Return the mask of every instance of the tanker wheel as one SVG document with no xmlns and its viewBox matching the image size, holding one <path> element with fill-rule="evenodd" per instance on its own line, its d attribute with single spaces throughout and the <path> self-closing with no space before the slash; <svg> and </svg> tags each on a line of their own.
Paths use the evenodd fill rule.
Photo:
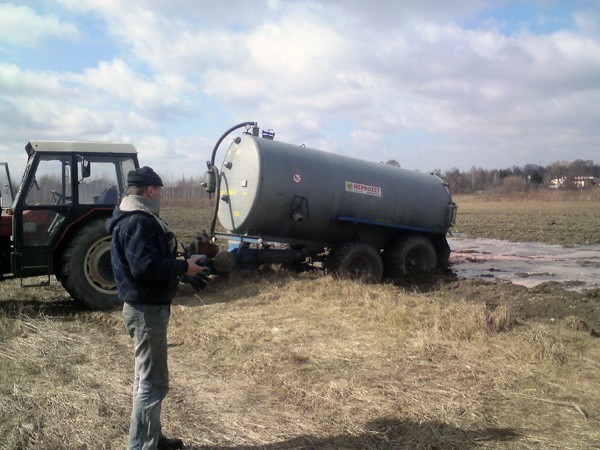
<svg viewBox="0 0 600 450">
<path fill-rule="evenodd" d="M 397 278 L 408 273 L 419 271 L 428 271 L 437 266 L 437 256 L 435 248 L 430 239 L 420 235 L 410 235 L 405 237 L 396 239 L 393 243 L 384 250 L 383 257 L 385 267 L 386 275 L 391 278 Z"/>
<path fill-rule="evenodd" d="M 383 274 L 383 262 L 379 253 L 375 248 L 363 242 L 358 241 L 354 241 L 343 244 L 332 250 L 327 260 L 326 265 L 327 269 L 335 276 L 342 278 L 347 278 L 360 280 L 371 283 L 375 283 L 381 281 Z"/>
<path fill-rule="evenodd" d="M 71 240 L 63 254 L 61 282 L 73 299 L 93 309 L 110 309 L 121 305 L 117 292 L 112 269 L 110 253 L 111 245 L 111 236 L 107 234 L 104 219 L 97 219 L 79 230 Z"/>
</svg>

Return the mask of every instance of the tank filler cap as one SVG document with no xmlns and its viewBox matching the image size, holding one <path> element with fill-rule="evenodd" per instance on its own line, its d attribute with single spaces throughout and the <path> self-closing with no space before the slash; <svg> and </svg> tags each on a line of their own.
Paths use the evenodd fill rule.
<svg viewBox="0 0 600 450">
<path fill-rule="evenodd" d="M 245 133 L 243 134 L 250 135 L 251 135 L 258 138 L 260 130 L 257 123 L 253 122 L 254 123 L 247 123 L 245 127 L 246 129 Z"/>
</svg>

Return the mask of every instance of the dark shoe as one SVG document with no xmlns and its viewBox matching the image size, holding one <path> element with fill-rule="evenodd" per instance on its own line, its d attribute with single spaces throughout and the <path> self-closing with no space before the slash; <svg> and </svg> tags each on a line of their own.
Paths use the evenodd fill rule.
<svg viewBox="0 0 600 450">
<path fill-rule="evenodd" d="M 180 450 L 184 449 L 184 445 L 182 440 L 177 438 L 168 438 L 161 434 L 158 441 L 157 450 Z"/>
</svg>

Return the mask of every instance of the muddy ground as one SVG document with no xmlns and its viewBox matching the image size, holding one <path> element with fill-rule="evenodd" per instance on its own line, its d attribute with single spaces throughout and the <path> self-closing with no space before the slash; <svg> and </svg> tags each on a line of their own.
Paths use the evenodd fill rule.
<svg viewBox="0 0 600 450">
<path fill-rule="evenodd" d="M 528 277 L 539 275 L 549 280 L 528 288 L 503 281 L 503 267 L 501 261 L 481 262 L 488 271 L 487 278 L 477 277 L 473 280 L 457 281 L 457 288 L 461 289 L 467 298 L 489 298 L 492 302 L 510 300 L 522 317 L 535 320 L 550 321 L 568 318 L 576 329 L 588 329 L 596 336 L 600 327 L 600 290 L 592 282 L 588 288 L 585 275 L 573 275 L 571 280 L 552 281 L 552 277 L 561 263 L 562 255 L 575 250 L 600 252 L 600 202 L 593 200 L 565 200 L 558 197 L 551 201 L 535 199 L 525 201 L 505 199 L 489 201 L 471 197 L 456 197 L 456 202 L 460 206 L 454 233 L 463 238 L 487 238 L 502 241 L 529 242 L 531 260 L 530 273 L 517 273 L 525 282 Z M 537 243 L 549 244 L 555 253 L 554 264 L 546 258 L 535 259 Z M 583 268 L 597 271 L 600 263 L 595 255 L 587 259 L 583 258 L 577 261 Z M 541 270 L 536 268 L 536 262 L 544 266 Z M 492 259 L 497 250 L 490 249 Z M 453 268 L 460 274 L 457 265 Z"/>
</svg>

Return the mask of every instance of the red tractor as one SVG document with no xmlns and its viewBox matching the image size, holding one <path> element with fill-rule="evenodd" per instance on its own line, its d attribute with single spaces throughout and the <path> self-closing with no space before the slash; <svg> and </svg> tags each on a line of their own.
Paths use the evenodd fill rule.
<svg viewBox="0 0 600 450">
<path fill-rule="evenodd" d="M 0 278 L 16 277 L 21 279 L 36 276 L 46 276 L 45 284 L 50 282 L 50 275 L 55 275 L 75 301 L 96 309 L 107 309 L 120 305 L 112 272 L 110 256 L 111 238 L 105 229 L 105 222 L 127 189 L 126 177 L 128 172 L 139 167 L 136 150 L 132 145 L 98 142 L 30 141 L 26 146 L 28 161 L 21 183 L 14 196 L 7 163 L 0 163 L 0 197 L 2 208 L 0 219 Z"/>
</svg>

